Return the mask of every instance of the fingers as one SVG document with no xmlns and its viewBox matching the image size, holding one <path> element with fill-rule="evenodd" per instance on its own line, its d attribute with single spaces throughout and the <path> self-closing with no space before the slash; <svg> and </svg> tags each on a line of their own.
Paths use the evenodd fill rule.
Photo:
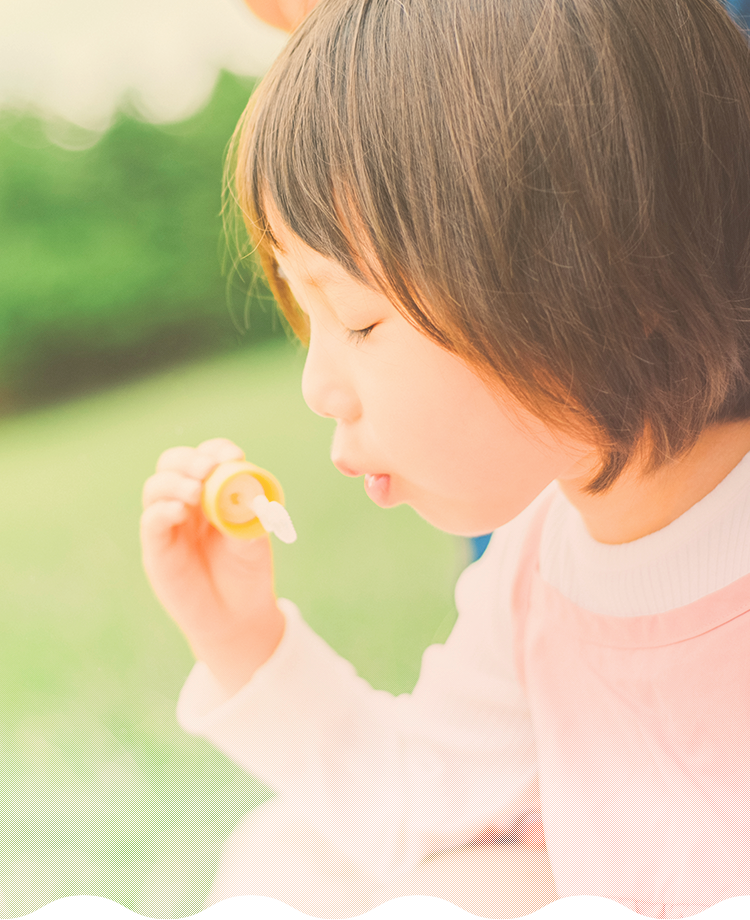
<svg viewBox="0 0 750 920">
<path fill-rule="evenodd" d="M 144 485 L 142 497 L 143 501 L 143 507 L 147 508 L 157 502 L 169 502 L 176 501 L 189 506 L 197 506 L 200 500 L 202 491 L 202 479 L 189 477 L 172 470 L 166 470 L 157 473 L 150 477 Z"/>
<path fill-rule="evenodd" d="M 158 502 L 179 502 L 191 507 L 197 506 L 201 497 L 202 483 L 219 464 L 231 460 L 244 459 L 244 454 L 240 448 L 228 439 L 222 438 L 215 438 L 203 442 L 196 448 L 181 446 L 171 448 L 163 452 L 157 462 L 157 472 L 145 482 L 142 495 L 143 507 L 147 508 Z"/>
<path fill-rule="evenodd" d="M 218 438 L 203 442 L 196 448 L 181 446 L 171 448 L 163 452 L 157 462 L 156 468 L 158 472 L 171 470 L 192 478 L 203 480 L 220 463 L 232 460 L 239 460 L 244 459 L 244 454 L 240 448 L 228 439 Z"/>
<path fill-rule="evenodd" d="M 141 517 L 142 526 L 147 530 L 153 533 L 168 530 L 185 522 L 189 513 L 184 503 L 177 501 L 162 501 L 151 505 L 145 509 Z"/>
<path fill-rule="evenodd" d="M 146 507 L 141 517 L 141 539 L 145 553 L 164 551 L 172 542 L 175 528 L 185 523 L 189 515 L 189 510 L 183 502 L 177 501 L 160 501 Z"/>
<path fill-rule="evenodd" d="M 225 438 L 215 438 L 203 442 L 198 445 L 197 451 L 206 456 L 214 458 L 217 463 L 233 460 L 245 460 L 244 452 L 235 444 L 231 441 Z"/>
<path fill-rule="evenodd" d="M 168 449 L 159 457 L 156 466 L 157 473 L 171 471 L 198 480 L 203 479 L 216 465 L 219 461 L 213 459 L 209 456 L 199 453 L 195 448 L 179 446 Z"/>
<path fill-rule="evenodd" d="M 204 442 L 196 448 L 181 446 L 168 449 L 159 458 L 157 462 L 157 471 L 173 470 L 194 478 L 203 479 L 220 463 L 230 460 L 244 459 L 244 454 L 241 449 L 226 439 L 215 439 Z"/>
</svg>

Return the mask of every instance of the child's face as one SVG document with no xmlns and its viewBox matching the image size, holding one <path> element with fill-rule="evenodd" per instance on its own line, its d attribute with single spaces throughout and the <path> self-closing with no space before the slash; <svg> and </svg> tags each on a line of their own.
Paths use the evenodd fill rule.
<svg viewBox="0 0 750 920">
<path fill-rule="evenodd" d="M 344 475 L 364 475 L 367 494 L 383 508 L 406 503 L 434 525 L 453 534 L 476 535 L 490 531 L 514 517 L 554 479 L 578 476 L 591 465 L 583 459 L 588 450 L 560 436 L 554 437 L 542 423 L 508 400 L 500 400 L 467 365 L 416 330 L 385 296 L 359 283 L 337 264 L 315 252 L 284 228 L 273 232 L 280 245 L 277 258 L 299 305 L 310 317 L 310 344 L 302 381 L 304 399 L 315 413 L 337 420 L 331 460 Z"/>
</svg>

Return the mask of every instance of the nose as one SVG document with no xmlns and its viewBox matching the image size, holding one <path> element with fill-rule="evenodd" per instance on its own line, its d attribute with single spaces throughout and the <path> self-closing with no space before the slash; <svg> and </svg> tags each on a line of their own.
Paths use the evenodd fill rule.
<svg viewBox="0 0 750 920">
<path fill-rule="evenodd" d="M 346 362 L 337 359 L 335 353 L 318 342 L 311 336 L 302 377 L 302 394 L 307 405 L 315 413 L 323 417 L 333 418 L 339 421 L 354 421 L 360 414 L 360 405 L 353 385 L 346 371 Z"/>
</svg>

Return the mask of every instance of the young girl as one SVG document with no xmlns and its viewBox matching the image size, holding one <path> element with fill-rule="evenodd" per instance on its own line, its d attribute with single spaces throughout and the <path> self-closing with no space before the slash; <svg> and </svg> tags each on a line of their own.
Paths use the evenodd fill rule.
<svg viewBox="0 0 750 920">
<path fill-rule="evenodd" d="M 428 649 L 415 693 L 395 698 L 372 689 L 307 627 L 292 604 L 274 598 L 268 541 L 234 542 L 208 527 L 199 510 L 200 484 L 219 461 L 240 455 L 237 447 L 222 440 L 167 451 L 144 490 L 143 537 L 146 567 L 159 597 L 184 631 L 199 660 L 179 701 L 180 720 L 279 791 L 280 797 L 235 834 L 213 895 L 271 894 L 319 916 L 352 916 L 397 893 L 437 894 L 491 917 L 525 914 L 557 895 L 601 895 L 650 917 L 683 917 L 750 890 L 750 198 L 750 51 L 743 35 L 715 0 L 325 0 L 302 24 L 254 97 L 238 132 L 234 192 L 285 315 L 309 345 L 302 390 L 311 410 L 337 421 L 331 459 L 344 475 L 363 476 L 368 495 L 383 508 L 406 502 L 435 526 L 466 536 L 496 530 L 484 558 L 464 573 L 456 591 L 459 619 L 446 645 Z M 547 850 L 531 848 L 524 834 L 540 807 Z"/>
</svg>

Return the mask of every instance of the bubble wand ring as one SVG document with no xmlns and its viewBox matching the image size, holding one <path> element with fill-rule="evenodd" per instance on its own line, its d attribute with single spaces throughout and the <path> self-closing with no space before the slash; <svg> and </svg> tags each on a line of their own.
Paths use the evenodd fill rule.
<svg viewBox="0 0 750 920">
<path fill-rule="evenodd" d="M 277 479 L 269 472 L 245 460 L 222 462 L 206 480 L 203 487 L 202 500 L 203 511 L 212 525 L 227 536 L 242 539 L 254 539 L 273 532 L 283 542 L 290 543 L 296 541 L 296 533 L 288 513 L 283 505 L 284 499 L 283 489 Z"/>
</svg>

